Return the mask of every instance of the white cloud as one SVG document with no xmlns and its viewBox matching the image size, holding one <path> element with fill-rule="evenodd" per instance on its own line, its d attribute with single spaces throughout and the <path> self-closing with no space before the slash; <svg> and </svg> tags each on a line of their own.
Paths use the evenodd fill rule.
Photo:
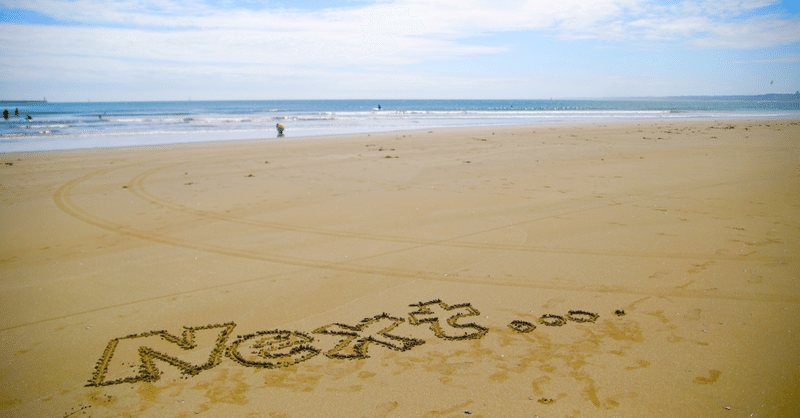
<svg viewBox="0 0 800 418">
<path fill-rule="evenodd" d="M 726 23 L 715 25 L 709 30 L 711 36 L 704 38 L 696 38 L 691 40 L 692 44 L 699 47 L 711 48 L 753 49 L 770 47 L 778 45 L 786 45 L 800 41 L 800 21 L 782 20 L 776 15 L 754 17 L 741 22 L 733 23 Z"/>
<path fill-rule="evenodd" d="M 712 48 L 747 49 L 775 47 L 800 42 L 800 20 L 796 17 L 758 13 L 759 8 L 776 4 L 776 0 L 732 0 L 667 2 L 648 0 L 611 0 L 507 1 L 502 4 L 486 0 L 396 0 L 355 7 L 309 11 L 285 9 L 243 10 L 239 9 L 216 9 L 200 1 L 148 0 L 28 0 L 0 0 L 4 7 L 29 9 L 63 21 L 68 26 L 46 26 L 0 23 L 0 56 L 5 72 L 21 80 L 53 79 L 76 82 L 141 82 L 145 80 L 197 80 L 201 82 L 251 80 L 315 77 L 332 83 L 366 79 L 364 73 L 376 72 L 372 87 L 390 80 L 406 80 L 395 84 L 445 84 L 443 80 L 423 73 L 409 74 L 395 71 L 400 66 L 457 58 L 469 61 L 514 50 L 514 45 L 475 45 L 465 39 L 504 32 L 525 31 L 564 41 L 578 39 L 656 48 L 665 43 L 696 49 Z M 447 85 L 462 86 L 476 79 L 450 80 Z"/>
<path fill-rule="evenodd" d="M 676 41 L 702 48 L 753 48 L 783 45 L 800 41 L 800 20 L 774 15 L 738 19 L 742 13 L 776 3 L 772 0 L 727 0 L 669 3 L 640 0 L 608 0 L 508 1 L 500 7 L 496 2 L 483 0 L 436 1 L 420 0 L 400 0 L 355 8 L 306 11 L 284 9 L 253 11 L 231 9 L 217 10 L 196 0 L 189 2 L 141 0 L 97 1 L 38 0 L 19 3 L 8 0 L 0 0 L 7 7 L 22 7 L 60 19 L 95 26 L 121 25 L 131 29 L 113 29 L 115 39 L 129 45 L 143 37 L 158 44 L 162 49 L 141 46 L 131 49 L 132 54 L 163 51 L 165 45 L 172 45 L 169 56 L 187 57 L 189 51 L 179 51 L 182 43 L 208 45 L 210 52 L 237 62 L 249 62 L 269 49 L 282 48 L 285 59 L 294 58 L 299 65 L 310 61 L 330 63 L 340 57 L 341 64 L 351 62 L 363 53 L 367 55 L 398 54 L 395 64 L 430 58 L 427 52 L 414 59 L 414 49 L 426 44 L 424 51 L 437 50 L 432 54 L 450 57 L 465 54 L 501 52 L 502 48 L 475 48 L 458 44 L 459 39 L 488 33 L 514 31 L 536 31 L 566 39 L 595 39 L 605 41 Z M 55 31 L 69 38 L 81 36 L 75 28 L 58 27 Z"/>
<path fill-rule="evenodd" d="M 800 54 L 789 54 L 780 57 L 774 58 L 757 60 L 739 61 L 735 61 L 732 63 L 737 64 L 764 63 L 793 63 L 800 62 Z"/>
</svg>

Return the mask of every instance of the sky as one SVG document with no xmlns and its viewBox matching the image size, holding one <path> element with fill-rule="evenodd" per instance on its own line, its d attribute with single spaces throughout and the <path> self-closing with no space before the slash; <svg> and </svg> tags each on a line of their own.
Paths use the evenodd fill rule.
<svg viewBox="0 0 800 418">
<path fill-rule="evenodd" d="M 540 1 L 424 0 L 255 1 L 251 0 L 0 0 L 0 100 L 46 100 L 55 102 L 193 100 L 366 99 L 540 99 L 789 93 L 800 90 L 800 1 L 767 0 L 544 0 Z"/>
</svg>

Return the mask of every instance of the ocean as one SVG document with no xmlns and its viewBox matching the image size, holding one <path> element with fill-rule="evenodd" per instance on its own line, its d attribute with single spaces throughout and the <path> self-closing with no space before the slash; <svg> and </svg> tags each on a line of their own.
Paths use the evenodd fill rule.
<svg viewBox="0 0 800 418">
<path fill-rule="evenodd" d="M 246 139 L 281 140 L 316 136 L 440 128 L 586 122 L 768 118 L 800 118 L 800 100 L 759 100 L 744 98 L 713 98 L 696 98 L 608 100 L 314 100 L 292 101 L 208 101 L 73 103 L 27 102 L 1 102 L 0 106 L 10 112 L 8 119 L 0 119 L 0 153 L 168 144 Z M 278 139 L 276 126 L 279 122 L 285 127 L 284 136 Z"/>
</svg>

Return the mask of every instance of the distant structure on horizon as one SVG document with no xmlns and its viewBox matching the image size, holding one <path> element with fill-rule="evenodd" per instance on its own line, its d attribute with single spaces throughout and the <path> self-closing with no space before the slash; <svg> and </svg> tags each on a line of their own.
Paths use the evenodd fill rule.
<svg viewBox="0 0 800 418">
<path fill-rule="evenodd" d="M 800 90 L 795 93 L 779 94 L 745 95 L 716 95 L 694 96 L 654 96 L 632 97 L 615 97 L 609 99 L 620 100 L 632 100 L 636 101 L 647 100 L 663 100 L 686 101 L 795 101 L 800 100 Z"/>
<path fill-rule="evenodd" d="M 5 104 L 20 104 L 39 103 L 47 103 L 46 97 L 42 99 L 44 100 L 0 100 L 0 103 Z"/>
</svg>

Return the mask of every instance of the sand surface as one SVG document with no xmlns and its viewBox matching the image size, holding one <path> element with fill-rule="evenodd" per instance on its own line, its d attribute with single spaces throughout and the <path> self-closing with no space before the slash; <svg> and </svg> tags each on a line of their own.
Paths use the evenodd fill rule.
<svg viewBox="0 0 800 418">
<path fill-rule="evenodd" d="M 491 417 L 786 417 L 800 414 L 800 125 L 794 119 L 523 126 L 405 132 L 309 139 L 262 140 L 143 148 L 0 154 L 0 281 L 0 416 L 59 417 L 71 416 L 436 417 L 474 416 Z"/>
</svg>

